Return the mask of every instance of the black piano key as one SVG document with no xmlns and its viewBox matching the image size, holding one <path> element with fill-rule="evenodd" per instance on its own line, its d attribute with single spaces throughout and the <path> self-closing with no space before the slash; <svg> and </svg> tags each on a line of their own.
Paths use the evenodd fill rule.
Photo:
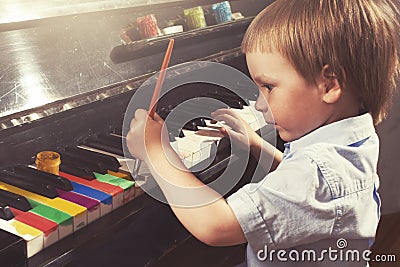
<svg viewBox="0 0 400 267">
<path fill-rule="evenodd" d="M 174 112 L 174 117 L 168 117 L 168 121 L 183 122 L 190 120 L 185 126 L 184 128 L 190 130 L 195 130 L 197 131 L 199 129 L 194 129 L 193 125 L 197 126 L 195 127 L 201 126 L 205 127 L 206 125 L 205 120 L 203 119 L 208 118 L 212 118 L 211 117 L 210 113 L 216 109 L 209 109 L 208 112 L 203 109 L 199 110 L 192 110 L 187 106 L 189 105 L 185 105 L 183 106 L 179 106 Z M 165 120 L 169 114 L 170 114 L 171 110 L 166 108 L 161 108 L 160 111 L 159 115 Z"/>
<path fill-rule="evenodd" d="M 27 249 L 25 240 L 17 236 L 7 232 L 3 230 L 0 230 L 0 260 L 1 266 L 26 266 L 26 260 L 27 254 L 26 256 Z"/>
<path fill-rule="evenodd" d="M 33 208 L 32 207 L 31 205 L 25 197 L 11 192 L 0 189 L 0 202 L 2 202 L 7 204 L 10 206 L 25 212 Z"/>
<path fill-rule="evenodd" d="M 179 109 L 186 112 L 190 112 L 191 113 L 196 115 L 194 116 L 209 116 L 209 115 L 213 110 L 209 106 L 201 105 L 197 106 L 194 102 L 190 102 L 192 103 L 187 103 L 179 106 Z"/>
<path fill-rule="evenodd" d="M 99 163 L 100 164 L 105 167 L 109 170 L 116 172 L 118 172 L 120 166 L 121 166 L 119 162 L 116 158 L 112 156 L 106 155 L 93 151 L 88 150 L 81 148 L 77 148 L 67 147 L 64 152 L 65 153 L 69 153 L 81 156 Z"/>
<path fill-rule="evenodd" d="M 198 126 L 195 121 L 191 121 L 187 123 L 186 123 L 183 128 L 187 130 L 196 131 L 198 131 Z"/>
<path fill-rule="evenodd" d="M 200 126 L 204 127 L 207 126 L 204 118 L 196 118 L 191 121 L 192 122 L 198 127 Z"/>
<path fill-rule="evenodd" d="M 233 95 L 232 96 L 226 95 L 222 95 L 218 93 L 213 92 L 209 92 L 208 91 L 207 96 L 218 99 L 219 100 L 223 102 L 232 108 L 243 109 L 243 106 L 246 105 L 246 102 L 242 100 L 238 97 Z"/>
<path fill-rule="evenodd" d="M 176 118 L 176 120 L 173 119 L 175 118 L 173 118 L 166 121 L 167 126 L 172 129 L 184 129 L 194 131 L 198 131 L 198 126 L 202 126 L 199 124 L 201 124 L 200 120 L 195 119 L 188 121 L 188 122 L 183 125 L 183 124 L 183 123 L 188 120 L 183 120 Z M 182 124 L 183 126 L 182 128 Z"/>
<path fill-rule="evenodd" d="M 186 105 L 182 105 L 182 110 L 193 113 L 197 115 L 201 118 L 211 118 L 211 112 L 213 112 L 219 109 L 228 108 L 230 107 L 227 104 L 223 103 L 215 103 L 208 105 L 203 104 L 195 102 L 191 102 Z"/>
<path fill-rule="evenodd" d="M 0 202 L 0 218 L 7 221 L 14 218 L 14 214 L 12 212 L 10 208 L 7 204 Z"/>
<path fill-rule="evenodd" d="M 179 136 L 182 129 L 190 130 L 194 129 L 193 130 L 197 129 L 196 125 L 195 124 L 191 125 L 190 126 L 188 122 L 187 124 L 189 126 L 185 127 L 186 125 L 182 125 L 182 123 L 176 123 L 172 121 L 169 121 L 165 124 L 167 124 L 167 128 L 169 132 L 176 136 Z"/>
<path fill-rule="evenodd" d="M 195 112 L 182 108 L 179 106 L 180 107 L 176 109 L 174 113 L 174 117 L 170 119 L 173 121 L 182 122 L 188 121 L 184 126 L 183 128 L 185 129 L 194 131 L 198 131 L 198 126 L 206 126 L 205 119 L 204 121 L 204 116 L 202 117 Z"/>
<path fill-rule="evenodd" d="M 219 90 L 215 90 L 207 92 L 207 95 L 212 96 L 213 96 L 218 99 L 228 99 L 242 102 L 246 105 L 247 105 L 246 101 L 240 96 L 235 93 L 231 91 Z"/>
<path fill-rule="evenodd" d="M 120 148 L 122 151 L 122 138 L 118 136 L 112 135 L 102 135 L 102 134 L 97 136 L 97 140 L 101 142 L 117 148 Z"/>
<path fill-rule="evenodd" d="M 181 138 L 185 137 L 184 133 L 183 133 L 182 129 L 173 129 L 173 128 L 168 130 L 169 137 L 170 141 L 172 138 L 173 140 L 178 137 Z"/>
<path fill-rule="evenodd" d="M 165 120 L 167 116 L 168 116 L 171 111 L 171 110 L 164 107 L 163 107 L 158 110 L 157 111 L 158 115 Z"/>
<path fill-rule="evenodd" d="M 95 176 L 93 172 L 89 170 L 79 168 L 79 167 L 71 165 L 65 165 L 63 162 L 60 166 L 60 171 L 66 173 L 82 178 L 88 180 L 94 180 L 95 178 Z"/>
<path fill-rule="evenodd" d="M 185 136 L 182 130 L 183 128 L 189 130 L 197 131 L 198 130 L 198 126 L 195 121 L 193 124 L 191 121 L 187 122 L 184 126 L 183 123 L 184 122 L 191 118 L 193 118 L 193 114 L 189 115 L 183 112 L 179 112 L 182 110 L 177 110 L 175 114 L 174 112 L 174 117 L 169 117 L 166 121 L 167 126 L 169 134 L 169 139 L 170 141 L 174 141 L 175 137 L 179 137 L 181 138 Z M 166 108 L 164 107 L 160 109 L 159 114 L 164 120 L 168 116 L 171 111 L 171 107 Z M 201 124 L 201 122 L 198 123 Z M 187 118 L 184 117 L 186 116 Z"/>
<path fill-rule="evenodd" d="M 168 131 L 169 141 L 172 142 L 176 141 L 176 137 L 173 133 L 169 132 Z"/>
<path fill-rule="evenodd" d="M 66 165 L 71 165 L 79 167 L 79 168 L 88 170 L 94 172 L 105 174 L 107 173 L 107 168 L 103 166 L 101 166 L 97 163 L 81 157 L 77 155 L 73 154 L 63 153 L 65 154 L 61 154 L 61 161 Z"/>
<path fill-rule="evenodd" d="M 123 134 L 122 133 L 123 131 L 122 126 L 120 127 L 118 127 L 113 130 L 113 133 L 117 135 L 122 136 Z"/>
<path fill-rule="evenodd" d="M 33 178 L 36 178 L 53 186 L 56 188 L 66 191 L 71 191 L 73 190 L 73 186 L 69 180 L 54 174 L 45 172 L 43 171 L 28 167 L 28 166 L 19 165 L 14 167 L 13 166 L 12 170 L 14 173 L 23 175 L 30 176 Z"/>
<path fill-rule="evenodd" d="M 169 134 L 170 135 L 177 137 L 181 137 L 179 138 L 185 137 L 184 132 L 183 134 L 182 127 L 177 123 L 175 123 L 171 121 L 172 122 L 167 122 L 167 126 Z"/>
<path fill-rule="evenodd" d="M 49 198 L 54 198 L 59 196 L 54 186 L 50 185 L 39 180 L 28 176 L 16 174 L 12 172 L 5 170 L 0 170 L 0 181 L 20 188 L 31 192 L 36 193 Z"/>
<path fill-rule="evenodd" d="M 198 126 L 206 127 L 207 126 L 206 122 L 204 118 L 200 118 L 200 122 L 199 120 L 200 125 Z"/>
<path fill-rule="evenodd" d="M 241 100 L 237 100 L 225 99 L 220 100 L 222 101 L 228 105 L 230 106 L 228 107 L 239 109 L 243 109 L 244 105 L 244 102 Z"/>
<path fill-rule="evenodd" d="M 124 154 L 122 148 L 117 148 L 93 139 L 89 139 L 84 142 L 84 145 L 89 147 L 104 151 L 110 153 L 120 156 L 124 157 Z M 127 157 L 131 155 L 126 155 Z"/>
<path fill-rule="evenodd" d="M 183 124 L 172 120 L 167 120 L 166 123 L 168 129 L 179 130 L 183 128 Z"/>
</svg>

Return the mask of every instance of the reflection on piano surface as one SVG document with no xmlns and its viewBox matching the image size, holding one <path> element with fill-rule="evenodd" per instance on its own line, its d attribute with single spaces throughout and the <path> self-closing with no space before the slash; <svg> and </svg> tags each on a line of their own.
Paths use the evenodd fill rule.
<svg viewBox="0 0 400 267">
<path fill-rule="evenodd" d="M 190 0 L 101 11 L 11 23 L 0 24 L 0 69 L 0 186 L 0 262 L 6 266 L 62 265 L 80 263 L 122 263 L 131 258 L 129 253 L 118 260 L 105 252 L 120 254 L 124 251 L 137 251 L 131 266 L 142 266 L 157 259 L 190 237 L 165 205 L 157 202 L 143 192 L 140 186 L 148 181 L 148 171 L 145 165 L 141 167 L 138 180 L 132 181 L 129 170 L 136 160 L 124 155 L 124 130 L 122 124 L 128 102 L 142 83 L 159 69 L 167 39 L 163 37 L 120 46 L 119 31 L 134 17 L 157 11 L 161 19 L 171 16 L 185 8 L 201 5 L 212 5 L 213 1 Z M 171 65 L 194 60 L 207 60 L 227 64 L 247 73 L 244 58 L 240 51 L 241 38 L 252 17 L 266 5 L 265 1 L 231 0 L 232 9 L 241 11 L 248 19 L 233 22 L 180 34 L 177 38 Z M 224 148 L 230 144 L 218 134 L 218 125 L 209 123 L 210 116 L 201 116 L 182 125 L 168 124 L 170 139 L 186 164 L 201 179 L 208 181 L 216 178 L 234 157 Z M 255 99 L 254 92 L 250 92 L 245 100 L 230 94 L 222 87 L 198 83 L 183 85 L 161 99 L 157 112 L 165 118 L 178 104 L 190 99 L 205 96 L 222 101 L 227 107 L 234 108 L 250 122 L 254 121 L 252 104 Z M 60 152 L 62 161 L 59 176 L 37 171 L 33 165 L 36 152 L 50 150 Z M 199 108 L 194 101 L 191 106 L 180 109 L 180 116 L 193 115 Z M 190 68 L 177 75 L 190 75 Z M 117 236 L 125 239 L 109 244 Z M 250 167 L 246 174 L 253 173 Z"/>
</svg>

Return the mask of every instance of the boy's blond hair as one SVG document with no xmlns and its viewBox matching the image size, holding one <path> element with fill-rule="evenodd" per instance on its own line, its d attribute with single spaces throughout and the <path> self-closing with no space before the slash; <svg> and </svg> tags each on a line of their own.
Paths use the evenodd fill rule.
<svg viewBox="0 0 400 267">
<path fill-rule="evenodd" d="M 399 35 L 398 10 L 394 4 L 388 0 L 277 0 L 261 12 L 253 21 L 249 27 L 243 40 L 242 49 L 243 53 L 254 52 L 269 52 L 276 51 L 289 60 L 299 73 L 309 82 L 315 82 L 314 77 L 321 72 L 323 67 L 328 64 L 344 90 L 354 90 L 361 100 L 360 108 L 370 112 L 376 125 L 386 117 L 395 88 L 395 84 L 399 71 Z"/>
</svg>

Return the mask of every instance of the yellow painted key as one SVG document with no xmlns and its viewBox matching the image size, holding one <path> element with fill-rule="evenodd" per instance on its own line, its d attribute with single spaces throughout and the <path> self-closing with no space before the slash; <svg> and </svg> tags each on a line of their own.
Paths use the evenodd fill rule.
<svg viewBox="0 0 400 267">
<path fill-rule="evenodd" d="M 114 176 L 124 179 L 131 181 L 134 181 L 132 177 L 131 176 L 131 175 L 120 172 L 115 172 L 108 170 L 107 173 Z"/>
<path fill-rule="evenodd" d="M 18 194 L 35 201 L 40 203 L 54 208 L 61 211 L 65 212 L 73 217 L 73 227 L 75 231 L 83 227 L 87 224 L 87 210 L 86 208 L 76 204 L 63 199 L 57 197 L 53 199 L 48 198 L 25 190 L 7 184 L 0 181 L 0 188 L 4 190 Z"/>
<path fill-rule="evenodd" d="M 16 220 L 12 219 L 7 221 L 0 218 L 0 229 L 6 231 L 22 238 L 25 240 L 27 247 L 27 256 L 30 257 L 34 255 L 43 249 L 44 245 L 44 237 L 43 232 L 37 229 Z"/>
</svg>

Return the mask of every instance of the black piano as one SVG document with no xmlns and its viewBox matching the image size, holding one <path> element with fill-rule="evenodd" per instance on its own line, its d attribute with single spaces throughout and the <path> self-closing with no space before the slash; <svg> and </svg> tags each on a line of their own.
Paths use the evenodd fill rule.
<svg viewBox="0 0 400 267">
<path fill-rule="evenodd" d="M 123 157 L 124 146 L 123 137 L 127 130 L 124 123 L 128 103 L 144 82 L 158 72 L 170 37 L 176 40 L 170 63 L 173 71 L 167 72 L 167 80 L 189 77 L 202 66 L 183 63 L 194 61 L 216 62 L 230 66 L 248 75 L 245 59 L 239 47 L 246 29 L 256 14 L 272 1 L 250 0 L 230 0 L 232 12 L 240 12 L 243 17 L 217 25 L 210 6 L 218 1 L 207 0 L 105 1 L 82 0 L 78 1 L 13 1 L 9 0 L 0 2 L 0 9 L 7 11 L 0 18 L 0 225 L 8 225 L 20 215 L 26 213 L 43 198 L 60 198 L 68 189 L 46 184 L 46 177 L 31 168 L 39 151 L 58 151 L 61 155 L 61 171 L 90 182 L 109 174 L 103 170 L 112 169 L 116 159 L 112 155 Z M 108 266 L 112 264 L 120 266 L 204 266 L 203 260 L 210 258 L 209 266 L 231 266 L 244 258 L 244 246 L 225 248 L 210 248 L 196 241 L 175 218 L 169 207 L 136 188 L 136 195 L 95 219 L 55 242 L 31 253 L 24 239 L 4 229 L 0 229 L 0 266 Z M 180 85 L 161 98 L 156 111 L 164 117 L 181 102 L 204 96 L 217 99 L 226 106 L 241 109 L 256 98 L 256 90 L 250 91 L 242 98 L 217 85 L 197 82 Z M 230 160 L 237 160 L 229 147 L 229 141 L 222 139 L 217 148 L 216 155 L 204 169 L 192 171 L 203 181 L 211 181 L 224 171 Z M 183 25 L 183 32 L 149 38 L 139 38 L 134 26 L 137 18 L 150 14 L 156 15 L 160 30 L 173 23 Z M 184 9 L 202 6 L 208 26 L 190 30 L 183 16 Z M 195 130 L 204 120 L 193 120 L 181 127 L 171 127 L 170 139 L 184 138 L 183 130 Z M 249 160 L 242 180 L 230 193 L 234 191 L 256 172 L 254 162 Z M 30 191 L 41 196 L 28 201 L 32 206 L 20 212 L 25 197 L 18 192 Z M 60 175 L 57 180 L 73 185 L 75 194 L 77 184 Z M 132 40 L 120 39 L 127 29 L 132 30 Z M 45 190 L 57 188 L 54 196 Z M 26 191 L 12 190 L 8 193 L 8 188 L 21 188 Z M 88 151 L 83 147 L 92 147 L 98 152 Z M 143 108 L 147 108 L 148 103 L 143 103 Z"/>
</svg>

